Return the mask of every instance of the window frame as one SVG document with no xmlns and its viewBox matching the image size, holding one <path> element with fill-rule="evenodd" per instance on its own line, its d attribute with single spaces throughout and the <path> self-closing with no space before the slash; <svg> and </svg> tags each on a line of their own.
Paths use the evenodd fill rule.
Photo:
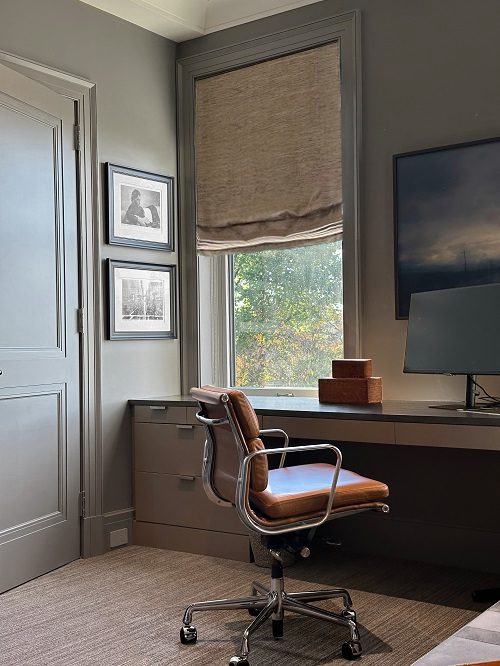
<svg viewBox="0 0 500 666">
<path fill-rule="evenodd" d="M 359 213 L 359 160 L 361 129 L 360 12 L 356 10 L 336 16 L 307 23 L 255 38 L 230 46 L 179 59 L 177 64 L 179 195 L 180 285 L 181 390 L 186 395 L 192 386 L 198 385 L 207 377 L 202 370 L 201 347 L 207 345 L 207 323 L 200 318 L 200 259 L 196 251 L 196 217 L 194 133 L 195 86 L 196 80 L 336 41 L 340 43 L 342 114 L 343 192 L 344 210 L 343 259 L 344 343 L 345 357 L 360 357 L 361 351 Z M 215 365 L 227 353 L 227 349 L 220 354 L 213 352 L 211 356 L 213 383 L 229 381 L 228 366 L 224 369 Z M 228 292 L 227 271 L 223 270 L 228 257 L 210 258 L 220 280 L 218 288 Z M 227 311 L 223 328 L 223 338 L 227 333 Z M 212 323 L 220 324 L 223 317 L 215 316 Z M 271 394 L 281 393 L 280 389 L 272 389 Z M 294 394 L 298 395 L 298 389 L 293 389 Z M 263 393 L 270 389 L 259 389 Z M 314 391 L 306 389 L 308 395 Z"/>
</svg>

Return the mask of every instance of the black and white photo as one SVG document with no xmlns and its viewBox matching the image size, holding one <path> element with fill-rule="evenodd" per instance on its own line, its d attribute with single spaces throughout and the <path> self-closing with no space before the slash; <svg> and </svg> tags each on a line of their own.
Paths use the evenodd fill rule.
<svg viewBox="0 0 500 666">
<path fill-rule="evenodd" d="M 109 280 L 109 339 L 158 338 L 176 338 L 175 295 L 175 267 L 108 260 Z"/>
<path fill-rule="evenodd" d="M 173 250 L 173 178 L 144 172 L 108 163 L 107 167 L 108 189 L 108 243 L 168 250 Z"/>
</svg>

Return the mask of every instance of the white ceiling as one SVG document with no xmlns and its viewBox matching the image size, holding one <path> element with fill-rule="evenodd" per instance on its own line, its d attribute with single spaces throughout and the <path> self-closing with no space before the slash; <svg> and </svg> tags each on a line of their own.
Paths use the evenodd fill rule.
<svg viewBox="0 0 500 666">
<path fill-rule="evenodd" d="M 81 1 L 177 42 L 184 41 L 216 31 L 306 5 L 312 4 L 320 0 L 81 0 Z"/>
</svg>

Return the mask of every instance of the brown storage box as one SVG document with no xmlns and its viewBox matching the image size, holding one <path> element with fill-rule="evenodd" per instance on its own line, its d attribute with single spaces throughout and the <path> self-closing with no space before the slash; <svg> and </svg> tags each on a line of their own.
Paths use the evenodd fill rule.
<svg viewBox="0 0 500 666">
<path fill-rule="evenodd" d="M 321 378 L 318 380 L 319 392 L 319 402 L 338 404 L 374 404 L 382 402 L 382 377 L 368 377 L 366 378 Z"/>
<path fill-rule="evenodd" d="M 373 373 L 372 366 L 372 359 L 339 359 L 332 361 L 332 377 L 337 378 L 366 378 L 371 377 Z"/>
</svg>

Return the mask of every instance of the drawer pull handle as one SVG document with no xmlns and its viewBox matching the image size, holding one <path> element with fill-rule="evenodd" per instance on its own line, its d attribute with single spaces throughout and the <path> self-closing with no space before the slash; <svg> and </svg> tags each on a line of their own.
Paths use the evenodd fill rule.
<svg viewBox="0 0 500 666">
<path fill-rule="evenodd" d="M 190 425 L 178 424 L 176 426 L 177 429 L 182 430 L 189 430 L 194 429 L 194 425 Z"/>
<path fill-rule="evenodd" d="M 151 405 L 150 408 L 151 411 L 165 411 L 167 410 L 167 406 Z"/>
<path fill-rule="evenodd" d="M 187 481 L 194 482 L 196 478 L 195 476 L 183 475 L 179 475 L 179 477 L 178 478 L 183 481 Z"/>
</svg>

